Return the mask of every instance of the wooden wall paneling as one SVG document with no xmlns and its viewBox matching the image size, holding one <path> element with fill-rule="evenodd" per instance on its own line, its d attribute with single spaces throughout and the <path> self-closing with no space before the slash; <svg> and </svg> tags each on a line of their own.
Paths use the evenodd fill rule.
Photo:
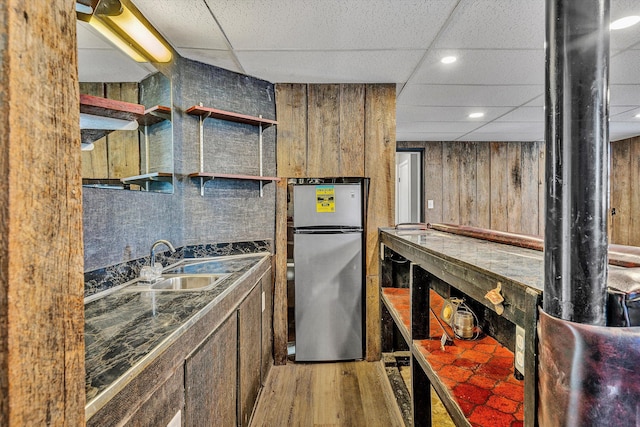
<svg viewBox="0 0 640 427">
<path fill-rule="evenodd" d="M 631 138 L 630 147 L 630 175 L 629 179 L 630 185 L 630 205 L 629 228 L 629 238 L 628 245 L 640 246 L 640 137 Z"/>
<path fill-rule="evenodd" d="M 443 222 L 443 142 L 424 142 L 424 165 L 423 169 L 424 181 L 424 208 L 425 216 L 424 221 L 428 223 L 439 223 Z M 428 209 L 428 200 L 433 200 L 433 209 Z"/>
<path fill-rule="evenodd" d="M 70 1 L 28 2 L 9 0 L 0 3 L 0 109 L 3 113 L 0 123 L 0 426 L 84 426 L 85 387 L 84 380 L 83 254 L 79 101 L 77 77 L 76 17 Z"/>
<path fill-rule="evenodd" d="M 443 145 L 443 220 L 445 223 L 460 224 L 460 173 L 459 169 L 460 161 L 461 143 L 455 142 L 445 142 Z"/>
<path fill-rule="evenodd" d="M 466 142 L 461 144 L 460 155 L 460 188 L 459 194 L 460 196 L 460 224 L 472 226 L 477 226 L 477 173 L 476 142 Z"/>
<path fill-rule="evenodd" d="M 308 86 L 308 157 L 307 172 L 310 177 L 331 177 L 340 176 L 340 84 L 320 84 Z"/>
<path fill-rule="evenodd" d="M 537 143 L 533 142 L 521 143 L 521 203 L 520 208 L 523 213 L 521 216 L 521 223 L 520 232 L 525 234 L 538 235 L 538 208 L 539 204 L 538 197 L 538 150 Z"/>
<path fill-rule="evenodd" d="M 491 152 L 489 143 L 483 142 L 479 142 L 476 146 L 477 170 L 476 176 L 477 180 L 476 189 L 477 187 L 477 227 L 490 228 L 491 208 Z"/>
<path fill-rule="evenodd" d="M 490 142 L 491 181 L 490 188 L 491 198 L 491 229 L 503 231 L 507 231 L 508 227 L 507 218 L 508 206 L 507 202 L 508 186 L 507 145 L 505 142 Z"/>
<path fill-rule="evenodd" d="M 138 131 L 117 131 L 110 133 L 107 137 L 109 178 L 121 178 L 140 174 L 140 156 Z M 138 102 L 138 83 L 106 83 L 106 97 L 112 99 L 136 103 Z"/>
<path fill-rule="evenodd" d="M 287 309 L 288 305 L 287 296 L 287 279 L 286 275 L 287 267 L 287 181 L 284 179 L 276 183 L 276 224 L 275 247 L 275 280 L 274 297 L 273 320 L 274 340 L 273 344 L 274 350 L 274 364 L 279 365 L 286 365 L 287 357 L 288 327 L 288 318 Z"/>
<path fill-rule="evenodd" d="M 261 379 L 262 386 L 266 383 L 266 379 L 273 363 L 273 282 L 273 275 L 271 269 L 261 279 L 264 308 L 262 312 L 262 336 Z"/>
<path fill-rule="evenodd" d="M 339 176 L 345 176 L 360 177 L 364 176 L 364 129 L 365 125 L 364 112 L 364 100 L 365 94 L 364 85 L 358 84 L 342 84 L 340 87 L 340 115 L 339 122 L 340 124 L 339 135 L 340 159 Z"/>
<path fill-rule="evenodd" d="M 279 177 L 308 177 L 307 170 L 307 84 L 276 84 L 275 89 L 276 108 L 278 121 L 277 131 L 277 173 Z"/>
<path fill-rule="evenodd" d="M 631 174 L 631 141 L 627 139 L 628 140 L 618 141 L 611 143 L 612 162 L 611 177 L 612 184 L 611 195 L 611 209 L 615 209 L 616 213 L 611 219 L 612 237 L 612 243 L 625 245 L 629 245 L 629 236 L 631 188 L 631 184 L 629 178 Z"/>
<path fill-rule="evenodd" d="M 90 151 L 82 151 L 82 178 L 108 178 L 108 163 L 107 142 L 107 138 L 103 137 L 93 143 L 95 148 Z M 80 83 L 80 93 L 96 96 L 105 97 L 105 89 L 103 83 Z"/>
<path fill-rule="evenodd" d="M 522 198 L 522 166 L 521 143 L 517 142 L 510 142 L 507 146 L 507 163 L 508 167 L 507 188 L 507 231 L 516 233 L 520 232 L 522 215 L 522 208 L 521 204 Z"/>
<path fill-rule="evenodd" d="M 393 225 L 395 209 L 395 148 L 396 144 L 395 129 L 396 92 L 394 84 L 382 85 L 372 84 L 365 87 L 365 175 L 370 178 L 370 186 L 367 216 L 366 245 L 366 358 L 371 361 L 379 359 L 381 354 L 380 323 L 379 265 L 379 247 L 378 228 Z"/>
<path fill-rule="evenodd" d="M 546 165 L 545 154 L 545 142 L 541 140 L 538 144 L 538 235 L 544 236 L 545 223 L 546 217 L 546 212 L 545 208 L 546 204 L 546 192 L 545 179 L 546 173 L 545 169 Z"/>
</svg>

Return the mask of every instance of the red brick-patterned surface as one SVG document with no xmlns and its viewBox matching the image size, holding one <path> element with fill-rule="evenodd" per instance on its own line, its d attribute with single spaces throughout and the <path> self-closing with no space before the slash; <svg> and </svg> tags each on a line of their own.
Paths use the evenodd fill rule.
<svg viewBox="0 0 640 427">
<path fill-rule="evenodd" d="M 455 339 L 453 345 L 447 346 L 442 350 L 438 339 L 414 341 L 414 344 L 438 376 L 441 382 L 456 402 L 473 427 L 518 427 L 523 425 L 524 413 L 524 382 L 514 378 L 513 373 L 514 354 L 491 337 L 485 336 L 477 340 L 471 341 Z M 410 323 L 410 295 L 408 289 L 383 288 L 383 294 L 396 311 L 408 331 Z M 440 313 L 444 301 L 437 293 L 431 291 L 431 305 L 435 313 Z M 442 330 L 436 319 L 431 315 L 430 329 L 434 338 L 442 336 Z M 453 336 L 452 330 L 447 326 L 449 336 Z"/>
</svg>

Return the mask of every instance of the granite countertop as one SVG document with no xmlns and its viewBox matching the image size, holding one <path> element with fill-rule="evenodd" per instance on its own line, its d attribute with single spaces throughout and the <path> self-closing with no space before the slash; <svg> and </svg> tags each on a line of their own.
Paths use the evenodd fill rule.
<svg viewBox="0 0 640 427">
<path fill-rule="evenodd" d="M 199 259 L 187 259 L 165 269 L 165 273 L 215 274 L 228 273 L 213 289 L 204 291 L 135 291 L 125 285 L 100 298 L 85 303 L 85 364 L 86 416 L 89 417 L 122 388 L 128 381 L 145 367 L 194 323 L 227 295 L 240 282 L 270 256 L 269 252 L 257 254 L 212 258 L 207 260 Z"/>
<path fill-rule="evenodd" d="M 434 230 L 398 230 L 385 227 L 382 231 L 421 248 L 438 256 L 454 259 L 483 270 L 489 271 L 518 282 L 526 286 L 542 291 L 544 286 L 544 263 L 543 252 L 513 246 Z"/>
</svg>

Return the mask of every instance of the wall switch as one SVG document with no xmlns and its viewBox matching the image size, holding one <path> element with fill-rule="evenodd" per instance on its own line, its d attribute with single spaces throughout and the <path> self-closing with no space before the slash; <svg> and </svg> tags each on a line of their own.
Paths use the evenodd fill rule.
<svg viewBox="0 0 640 427">
<path fill-rule="evenodd" d="M 428 200 L 427 203 L 427 208 L 430 209 L 434 209 L 434 201 L 432 200 Z"/>
<path fill-rule="evenodd" d="M 266 298 L 264 290 L 262 293 L 262 312 L 264 312 L 266 307 Z"/>
<path fill-rule="evenodd" d="M 182 423 L 181 413 L 180 409 L 175 415 L 171 421 L 167 424 L 167 427 L 181 427 Z"/>
</svg>

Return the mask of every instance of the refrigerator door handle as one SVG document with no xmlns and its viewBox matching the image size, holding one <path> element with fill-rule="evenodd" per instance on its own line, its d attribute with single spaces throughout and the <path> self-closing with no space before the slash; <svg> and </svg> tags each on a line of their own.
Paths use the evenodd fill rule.
<svg viewBox="0 0 640 427">
<path fill-rule="evenodd" d="M 342 234 L 353 233 L 360 233 L 364 232 L 362 228 L 298 228 L 294 230 L 294 234 L 337 234 L 344 233 Z"/>
</svg>

